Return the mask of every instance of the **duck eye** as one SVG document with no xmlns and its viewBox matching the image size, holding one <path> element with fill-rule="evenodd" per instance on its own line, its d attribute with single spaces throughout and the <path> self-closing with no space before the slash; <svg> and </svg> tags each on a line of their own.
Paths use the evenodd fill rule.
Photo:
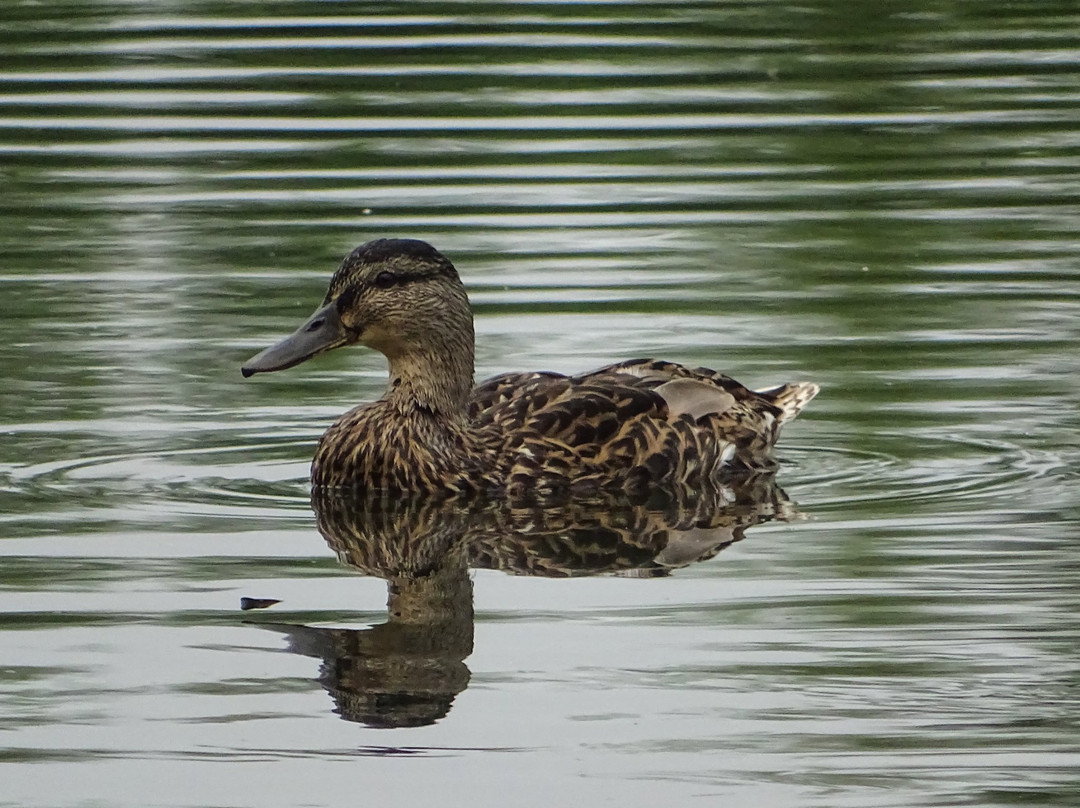
<svg viewBox="0 0 1080 808">
<path fill-rule="evenodd" d="M 398 276 L 388 271 L 383 271 L 378 274 L 374 280 L 374 285 L 378 288 L 383 289 L 387 289 L 395 285 L 398 281 Z"/>
</svg>

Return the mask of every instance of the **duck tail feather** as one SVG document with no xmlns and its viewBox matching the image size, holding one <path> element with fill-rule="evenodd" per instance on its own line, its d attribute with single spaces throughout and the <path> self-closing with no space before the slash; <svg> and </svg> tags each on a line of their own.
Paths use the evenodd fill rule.
<svg viewBox="0 0 1080 808">
<path fill-rule="evenodd" d="M 774 387 L 754 391 L 782 410 L 778 422 L 782 424 L 795 418 L 802 410 L 818 393 L 821 387 L 817 384 L 810 382 L 792 382 Z"/>
</svg>

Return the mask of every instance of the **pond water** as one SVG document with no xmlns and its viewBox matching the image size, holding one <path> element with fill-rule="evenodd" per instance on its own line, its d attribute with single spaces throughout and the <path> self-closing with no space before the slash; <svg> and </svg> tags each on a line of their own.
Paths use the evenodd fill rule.
<svg viewBox="0 0 1080 808">
<path fill-rule="evenodd" d="M 462 2 L 361 3 L 38 0 L 0 7 L 0 296 L 0 804 L 27 806 L 314 806 L 423 800 L 441 805 L 1074 806 L 1080 802 L 1080 414 L 1080 16 L 1073 2 L 834 3 Z M 732 545 L 658 574 L 516 575 L 505 522 L 484 523 L 490 543 L 447 572 L 440 620 L 387 619 L 387 581 L 337 560 L 349 540 L 320 535 L 306 482 L 315 440 L 339 412 L 382 393 L 386 363 L 370 350 L 340 351 L 283 373 L 242 380 L 239 363 L 308 316 L 342 255 L 382 235 L 426 238 L 456 262 L 476 309 L 478 379 L 507 370 L 580 371 L 624 358 L 654 356 L 717 368 L 751 385 L 814 379 L 823 391 L 780 440 L 782 507 L 731 530 Z M 243 597 L 281 601 L 267 610 L 240 611 Z M 455 528 L 451 514 L 420 523 Z"/>
</svg>

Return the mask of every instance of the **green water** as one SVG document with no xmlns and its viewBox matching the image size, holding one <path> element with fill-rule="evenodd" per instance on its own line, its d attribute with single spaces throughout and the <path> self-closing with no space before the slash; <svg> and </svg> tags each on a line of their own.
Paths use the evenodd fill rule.
<svg viewBox="0 0 1080 808">
<path fill-rule="evenodd" d="M 26 806 L 293 806 L 390 802 L 485 805 L 1074 806 L 1080 799 L 1080 562 L 1077 557 L 1080 359 L 1080 14 L 1073 3 L 564 3 L 42 2 L 0 8 L 0 804 Z M 385 362 L 366 350 L 339 351 L 287 372 L 243 381 L 238 365 L 313 311 L 338 260 L 358 243 L 384 235 L 424 238 L 453 258 L 476 308 L 478 378 L 521 368 L 573 372 L 640 355 L 715 367 L 755 386 L 808 378 L 824 390 L 782 437 L 779 482 L 805 519 L 762 522 L 724 552 L 661 577 L 588 576 L 562 580 L 477 569 L 461 612 L 415 643 L 443 642 L 436 667 L 448 697 L 421 726 L 382 728 L 345 709 L 328 668 L 362 660 L 358 680 L 383 670 L 387 584 L 341 565 L 316 528 L 306 482 L 314 441 L 338 413 L 383 391 Z M 242 596 L 281 600 L 267 612 L 240 612 Z"/>
</svg>

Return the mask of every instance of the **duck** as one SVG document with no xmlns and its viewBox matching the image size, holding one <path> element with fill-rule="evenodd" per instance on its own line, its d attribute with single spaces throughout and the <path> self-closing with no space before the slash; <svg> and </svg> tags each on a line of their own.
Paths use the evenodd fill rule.
<svg viewBox="0 0 1080 808">
<path fill-rule="evenodd" d="M 386 390 L 378 400 L 358 406 L 341 415 L 320 438 L 311 465 L 311 486 L 397 495 L 504 495 L 513 501 L 621 496 L 640 499 L 657 491 L 712 486 L 736 477 L 776 471 L 774 448 L 781 427 L 796 417 L 819 390 L 819 385 L 801 380 L 755 391 L 717 371 L 654 359 L 633 359 L 572 376 L 548 371 L 505 373 L 474 384 L 475 337 L 472 311 L 466 289 L 452 261 L 425 241 L 386 237 L 367 242 L 348 254 L 334 273 L 321 305 L 295 332 L 250 358 L 241 368 L 244 377 L 287 369 L 334 349 L 359 344 L 384 354 L 390 371 Z"/>
</svg>

